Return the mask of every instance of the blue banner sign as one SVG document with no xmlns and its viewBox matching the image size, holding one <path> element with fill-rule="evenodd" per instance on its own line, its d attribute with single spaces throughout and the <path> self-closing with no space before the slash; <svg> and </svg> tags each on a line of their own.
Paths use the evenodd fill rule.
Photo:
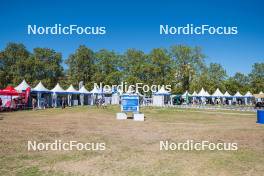
<svg viewBox="0 0 264 176">
<path fill-rule="evenodd" d="M 121 111 L 124 112 L 139 112 L 139 96 L 137 95 L 124 95 L 122 96 L 121 97 Z"/>
</svg>

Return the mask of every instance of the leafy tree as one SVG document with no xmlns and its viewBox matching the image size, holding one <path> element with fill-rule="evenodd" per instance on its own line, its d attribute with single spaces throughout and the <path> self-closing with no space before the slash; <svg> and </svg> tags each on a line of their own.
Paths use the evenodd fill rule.
<svg viewBox="0 0 264 176">
<path fill-rule="evenodd" d="M 63 67 L 61 66 L 62 60 L 62 55 L 52 49 L 46 48 L 35 48 L 32 55 L 30 59 L 34 62 L 34 66 L 32 68 L 34 69 L 32 74 L 35 76 L 34 83 L 37 84 L 37 82 L 42 81 L 43 84 L 48 88 L 53 88 L 59 80 L 63 78 L 64 74 L 63 73 Z"/>
<path fill-rule="evenodd" d="M 173 80 L 173 74 L 172 61 L 168 54 L 167 50 L 160 48 L 155 48 L 157 49 L 153 49 L 149 55 L 150 61 L 149 65 L 145 65 L 147 66 L 151 69 L 147 70 L 148 74 L 149 85 L 150 84 L 163 85 L 168 84 L 172 84 Z"/>
<path fill-rule="evenodd" d="M 94 77 L 95 71 L 95 56 L 94 52 L 90 49 L 83 45 L 81 45 L 76 51 L 75 53 L 70 55 L 68 59 L 67 58 L 66 63 L 68 66 L 68 70 L 67 75 L 68 73 L 69 80 L 73 85 L 77 86 L 80 81 L 82 81 L 87 85 L 88 83 L 90 88 L 92 85 L 92 78 Z"/>
<path fill-rule="evenodd" d="M 24 78 L 30 81 L 32 80 L 32 63 L 29 59 L 29 57 L 30 53 L 28 52 L 23 44 L 11 43 L 9 43 L 5 49 L 1 52 L 0 57 L 0 83 L 1 87 L 4 87 L 8 85 L 8 84 L 15 85 L 19 84 Z"/>
<path fill-rule="evenodd" d="M 226 89 L 228 90 L 233 94 L 234 94 L 238 91 L 243 94 L 244 94 L 248 91 L 250 90 L 250 81 L 248 76 L 242 73 L 238 72 L 234 75 L 234 76 L 229 78 L 225 83 L 226 85 Z"/>
<path fill-rule="evenodd" d="M 253 66 L 251 73 L 249 75 L 251 83 L 252 90 L 256 93 L 260 93 L 259 92 L 264 90 L 264 63 L 255 63 Z"/>
<path fill-rule="evenodd" d="M 119 67 L 120 61 L 120 56 L 118 55 L 113 51 L 109 51 L 105 49 L 103 49 L 96 53 L 95 68 L 95 74 L 93 78 L 97 83 L 103 82 L 105 84 L 116 85 L 120 83 L 122 78 L 121 79 L 122 74 Z"/>
<path fill-rule="evenodd" d="M 170 54 L 175 64 L 174 63 L 175 69 L 175 73 L 176 83 L 178 86 L 178 92 L 183 92 L 190 89 L 190 85 L 191 83 L 197 75 L 201 74 L 201 73 L 205 67 L 204 61 L 205 55 L 202 54 L 201 49 L 202 48 L 197 47 L 193 48 L 186 46 L 180 45 L 176 45 L 178 46 L 172 46 L 170 50 Z"/>
<path fill-rule="evenodd" d="M 142 51 L 133 49 L 128 49 L 124 56 L 122 73 L 123 71 L 124 75 L 124 81 L 128 82 L 128 84 L 144 83 L 148 82 L 148 77 L 146 76 L 149 70 L 148 63 L 149 65 L 149 60 L 147 56 Z"/>
</svg>

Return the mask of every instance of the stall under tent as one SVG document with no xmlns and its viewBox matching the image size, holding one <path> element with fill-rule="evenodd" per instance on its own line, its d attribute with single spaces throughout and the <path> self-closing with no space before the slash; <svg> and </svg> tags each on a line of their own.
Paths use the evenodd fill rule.
<svg viewBox="0 0 264 176">
<path fill-rule="evenodd" d="M 221 101 L 221 97 L 223 99 L 224 94 L 223 96 L 223 94 L 219 89 L 218 87 L 215 92 L 211 95 L 213 103 L 215 104 L 219 104 L 223 103 Z"/>
<path fill-rule="evenodd" d="M 232 104 L 232 100 L 231 102 L 232 99 L 232 96 L 230 95 L 228 91 L 226 91 L 223 96 L 223 98 L 224 104 L 231 105 Z"/>
<path fill-rule="evenodd" d="M 85 105 L 89 105 L 90 104 L 89 100 L 91 100 L 90 97 L 91 93 L 84 87 L 86 86 L 82 86 L 79 91 L 80 95 L 80 103 L 82 106 Z"/>
<path fill-rule="evenodd" d="M 253 97 L 254 97 L 250 91 L 248 91 L 244 96 L 245 100 L 245 104 L 247 105 L 249 105 L 247 104 L 252 105 L 252 101 Z"/>
<path fill-rule="evenodd" d="M 44 108 L 50 105 L 51 103 L 51 91 L 44 87 L 41 81 L 37 84 L 38 85 L 31 90 L 31 91 L 34 95 L 35 92 L 37 95 L 37 107 L 40 109 Z"/>
<path fill-rule="evenodd" d="M 104 92 L 97 87 L 99 86 L 95 86 L 95 84 L 93 90 L 90 91 L 90 92 L 92 96 L 91 105 L 94 105 L 98 99 L 102 98 L 103 93 Z"/>
<path fill-rule="evenodd" d="M 164 89 L 166 88 L 162 87 L 161 86 L 160 90 L 153 94 L 153 105 L 156 106 L 163 106 L 167 104 L 170 104 L 171 102 L 170 95 L 172 94 L 168 91 Z"/>
<path fill-rule="evenodd" d="M 184 91 L 186 92 L 180 96 L 184 99 L 184 101 L 187 105 L 189 103 L 189 99 L 190 95 L 188 91 Z"/>
<path fill-rule="evenodd" d="M 61 105 L 61 101 L 59 100 L 62 100 L 63 97 L 64 99 L 67 94 L 66 91 L 62 88 L 61 87 L 58 82 L 55 87 L 51 90 L 52 94 L 52 106 L 54 107 L 58 107 L 59 104 L 59 106 Z"/>
<path fill-rule="evenodd" d="M 71 84 L 67 90 L 66 91 L 66 92 L 68 96 L 68 106 L 73 106 L 71 105 L 76 106 L 78 105 L 78 95 L 80 94 L 79 91 L 78 91 L 74 88 L 72 84 Z"/>
<path fill-rule="evenodd" d="M 242 100 L 243 96 L 238 90 L 235 95 L 233 97 L 233 102 L 235 102 L 237 104 L 242 104 Z"/>
<path fill-rule="evenodd" d="M 198 95 L 196 91 L 194 91 L 193 94 L 189 95 L 192 97 L 192 103 L 195 104 L 196 104 L 196 99 Z"/>
<path fill-rule="evenodd" d="M 200 97 L 201 101 L 202 104 L 206 104 L 206 99 L 209 95 L 210 97 L 209 93 L 204 90 L 204 88 L 202 88 L 198 94 L 197 98 L 198 97 Z"/>
</svg>

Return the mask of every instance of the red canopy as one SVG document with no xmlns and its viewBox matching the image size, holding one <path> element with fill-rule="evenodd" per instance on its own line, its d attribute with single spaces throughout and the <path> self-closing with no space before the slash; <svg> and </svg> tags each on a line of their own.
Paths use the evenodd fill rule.
<svg viewBox="0 0 264 176">
<path fill-rule="evenodd" d="M 6 88 L 0 91 L 0 95 L 4 95 L 17 96 L 22 94 L 24 93 L 20 93 L 15 90 L 14 87 L 10 86 L 7 86 Z"/>
</svg>

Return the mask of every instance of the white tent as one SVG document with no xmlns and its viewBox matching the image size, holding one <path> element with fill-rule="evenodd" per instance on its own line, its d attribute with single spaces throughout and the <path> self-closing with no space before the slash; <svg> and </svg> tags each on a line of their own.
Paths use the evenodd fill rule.
<svg viewBox="0 0 264 176">
<path fill-rule="evenodd" d="M 242 95 L 241 94 L 238 90 L 235 95 L 233 97 L 233 101 L 238 103 L 237 100 L 237 98 L 242 98 L 244 96 Z"/>
<path fill-rule="evenodd" d="M 212 97 L 216 97 L 219 98 L 224 96 L 222 92 L 217 88 L 216 90 L 212 95 Z"/>
<path fill-rule="evenodd" d="M 38 86 L 36 86 L 30 91 L 35 92 L 40 92 L 47 93 L 51 92 L 51 91 L 47 89 L 47 88 L 43 86 L 42 82 L 41 81 L 36 85 Z"/>
<path fill-rule="evenodd" d="M 86 86 L 82 86 L 80 90 L 79 91 L 80 94 L 92 94 L 84 87 Z"/>
<path fill-rule="evenodd" d="M 85 95 L 87 95 L 92 94 L 84 87 L 86 86 L 82 86 L 79 90 L 80 96 L 80 102 L 83 107 L 84 103 Z M 88 97 L 87 100 L 88 101 Z M 86 103 L 88 104 L 88 102 Z"/>
<path fill-rule="evenodd" d="M 171 93 L 169 91 L 165 90 L 164 86 L 162 86 L 158 91 L 153 94 L 156 95 L 170 95 Z"/>
<path fill-rule="evenodd" d="M 72 84 L 71 84 L 67 90 L 65 91 L 68 95 L 68 105 L 71 106 L 72 106 L 72 95 L 75 94 L 79 94 L 79 91 L 78 91 L 74 88 Z M 74 103 L 74 105 L 78 105 L 78 99 L 76 103 Z"/>
<path fill-rule="evenodd" d="M 102 94 L 103 93 L 102 90 L 99 89 L 97 85 L 96 87 L 95 84 L 93 90 L 90 91 L 91 94 Z"/>
<path fill-rule="evenodd" d="M 56 85 L 51 91 L 53 94 L 53 106 L 56 107 L 57 107 L 57 95 L 60 94 L 66 94 L 66 91 L 63 89 L 61 87 L 58 82 Z"/>
<path fill-rule="evenodd" d="M 224 94 L 224 97 L 231 97 L 231 96 L 227 90 Z"/>
<path fill-rule="evenodd" d="M 102 95 L 103 93 L 103 91 L 99 89 L 99 87 L 95 85 L 94 86 L 93 90 L 90 91 L 91 95 L 92 93 L 92 98 L 91 105 L 94 105 L 95 103 L 96 98 L 98 95 Z"/>
<path fill-rule="evenodd" d="M 238 90 L 234 96 L 235 97 L 243 97 L 242 93 L 241 95 L 239 91 Z"/>
<path fill-rule="evenodd" d="M 208 95 L 204 89 L 203 87 L 200 92 L 199 92 L 197 96 L 202 97 L 206 97 Z"/>
<path fill-rule="evenodd" d="M 243 96 L 246 97 L 253 97 L 252 93 L 249 91 Z"/>
<path fill-rule="evenodd" d="M 187 92 L 189 91 L 185 91 L 184 95 L 183 93 L 182 96 L 183 97 L 189 96 L 191 95 Z"/>
<path fill-rule="evenodd" d="M 165 105 L 165 104 L 168 100 L 169 99 L 171 98 L 169 97 L 171 93 L 170 92 L 165 90 L 164 86 L 162 86 L 158 91 L 153 94 L 153 105 L 156 106 L 161 106 Z"/>
<path fill-rule="evenodd" d="M 206 97 L 210 97 L 211 96 L 206 90 L 205 93 Z"/>
<path fill-rule="evenodd" d="M 41 81 L 36 85 L 38 86 L 36 86 L 30 91 L 38 93 L 37 94 L 37 100 L 38 108 L 42 108 L 43 106 L 45 109 L 45 105 L 42 105 L 41 100 L 41 95 L 44 93 L 50 93 L 51 91 L 44 87 Z"/>
<path fill-rule="evenodd" d="M 189 96 L 196 97 L 198 95 L 196 91 L 194 91 L 193 94 L 192 94 Z"/>
<path fill-rule="evenodd" d="M 252 104 L 252 100 L 253 96 L 251 92 L 249 91 L 244 95 L 245 101 L 246 106 L 248 104 L 252 105 L 250 104 Z"/>
<path fill-rule="evenodd" d="M 30 87 L 28 83 L 24 80 L 16 87 L 15 88 L 16 90 L 20 92 L 24 91 L 29 87 Z"/>
</svg>

